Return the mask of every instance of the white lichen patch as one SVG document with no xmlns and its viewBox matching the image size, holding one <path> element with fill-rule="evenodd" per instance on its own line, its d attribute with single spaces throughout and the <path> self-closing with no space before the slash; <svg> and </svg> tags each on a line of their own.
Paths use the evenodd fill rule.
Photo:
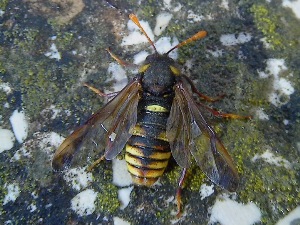
<svg viewBox="0 0 300 225">
<path fill-rule="evenodd" d="M 202 200 L 211 195 L 214 193 L 214 185 L 210 185 L 202 184 L 200 188 L 200 192 L 201 200 Z"/>
<path fill-rule="evenodd" d="M 10 106 L 10 105 L 7 101 L 6 104 L 5 102 L 3 106 L 6 108 L 9 108 Z"/>
<path fill-rule="evenodd" d="M 154 34 L 157 36 L 161 35 L 161 33 L 165 30 L 168 25 L 170 21 L 173 16 L 172 14 L 165 12 L 158 14 L 156 18 L 156 24 L 154 30 Z"/>
<path fill-rule="evenodd" d="M 221 44 L 225 46 L 231 46 L 241 44 L 248 42 L 252 39 L 252 35 L 250 33 L 246 33 L 242 32 L 243 33 L 235 34 L 227 34 L 221 35 L 220 40 Z"/>
<path fill-rule="evenodd" d="M 259 78 L 264 79 L 264 78 L 268 78 L 269 76 L 270 75 L 266 73 L 263 71 L 258 71 Z"/>
<path fill-rule="evenodd" d="M 28 132 L 28 124 L 24 111 L 21 111 L 15 110 L 11 116 L 10 118 L 10 122 L 12 126 L 13 131 L 16 138 L 19 143 L 23 143 L 23 141 L 27 138 Z"/>
<path fill-rule="evenodd" d="M 150 53 L 149 53 L 146 51 L 142 51 L 140 52 L 135 55 L 134 54 L 134 58 L 133 63 L 137 65 L 142 63 Z"/>
<path fill-rule="evenodd" d="M 174 12 L 178 12 L 182 9 L 182 5 L 180 3 L 176 3 L 176 5 L 173 5 L 175 6 L 170 9 Z"/>
<path fill-rule="evenodd" d="M 50 105 L 50 107 L 46 108 L 43 110 L 42 109 L 41 115 L 45 116 L 45 115 L 49 113 L 50 114 L 52 114 L 50 118 L 52 120 L 56 118 L 57 116 L 61 111 L 62 110 L 55 107 L 57 106 L 53 105 Z"/>
<path fill-rule="evenodd" d="M 288 125 L 289 124 L 289 120 L 285 119 L 284 118 L 283 123 L 284 125 Z"/>
<path fill-rule="evenodd" d="M 165 202 L 167 206 L 169 206 L 171 202 L 173 204 L 175 201 L 175 197 L 176 196 L 172 195 L 170 196 L 163 201 Z"/>
<path fill-rule="evenodd" d="M 173 0 L 163 0 L 164 7 L 169 8 L 171 7 L 171 1 Z"/>
<path fill-rule="evenodd" d="M 118 199 L 120 200 L 121 204 L 120 208 L 121 210 L 125 209 L 128 205 L 130 201 L 130 195 L 133 189 L 133 185 L 132 187 L 123 188 L 118 190 Z"/>
<path fill-rule="evenodd" d="M 128 79 L 126 75 L 126 72 L 120 64 L 113 62 L 111 63 L 110 63 L 107 71 L 111 76 L 110 78 L 105 81 L 107 82 L 114 81 L 114 84 L 112 88 L 114 93 L 115 92 L 122 90 L 125 87 L 128 82 Z M 105 93 L 108 93 L 112 91 L 105 90 Z"/>
<path fill-rule="evenodd" d="M 5 205 L 9 202 L 14 202 L 20 194 L 20 189 L 18 184 L 14 183 L 10 184 L 5 184 L 4 186 L 7 190 L 7 194 L 5 196 L 3 201 L 3 205 Z"/>
<path fill-rule="evenodd" d="M 89 183 L 93 181 L 92 173 L 90 173 L 86 172 L 86 168 L 72 168 L 65 172 L 63 177 L 66 182 L 70 184 L 71 184 L 72 188 L 78 191 L 82 189 L 87 187 Z"/>
<path fill-rule="evenodd" d="M 139 44 L 144 43 L 148 43 L 148 41 L 145 35 L 141 33 L 139 28 L 138 28 L 130 19 L 127 24 L 128 29 L 130 32 L 128 36 L 124 37 L 122 41 L 121 46 L 126 46 Z M 143 28 L 151 40 L 154 40 L 154 35 L 150 26 L 148 22 L 141 20 L 140 23 Z"/>
<path fill-rule="evenodd" d="M 213 206 L 211 211 L 210 224 L 219 223 L 223 225 L 251 225 L 256 223 L 260 221 L 261 217 L 261 213 L 260 210 L 254 203 L 250 202 L 246 204 L 242 204 L 232 200 L 226 197 L 227 198 L 218 199 Z"/>
<path fill-rule="evenodd" d="M 228 10 L 229 10 L 229 4 L 228 0 L 222 0 L 220 6 L 225 9 Z"/>
<path fill-rule="evenodd" d="M 10 87 L 9 83 L 2 83 L 1 81 L 0 86 L 0 90 L 5 92 L 6 94 L 10 94 L 12 92 L 12 88 Z"/>
<path fill-rule="evenodd" d="M 114 225 L 130 225 L 130 223 L 121 218 L 117 217 L 113 217 L 113 219 Z"/>
<path fill-rule="evenodd" d="M 61 55 L 56 46 L 54 43 L 52 43 L 48 52 L 47 51 L 44 55 L 50 58 L 51 59 L 56 59 L 58 62 L 61 58 Z"/>
<path fill-rule="evenodd" d="M 30 158 L 32 155 L 32 149 L 38 149 L 44 151 L 49 157 L 49 161 L 53 159 L 54 150 L 57 149 L 64 139 L 63 137 L 58 134 L 54 132 L 44 133 L 43 133 L 38 132 L 33 135 L 33 138 L 23 143 L 21 148 L 17 151 L 11 159 L 11 162 L 20 160 L 23 157 Z"/>
<path fill-rule="evenodd" d="M 285 225 L 300 224 L 294 221 L 300 221 L 300 206 L 298 206 L 287 215 L 283 218 L 279 220 L 276 224 L 277 225 Z"/>
<path fill-rule="evenodd" d="M 294 89 L 289 81 L 283 78 L 279 78 L 278 80 L 275 80 L 274 85 L 274 89 L 276 90 L 280 90 L 283 94 L 287 95 L 291 95 L 294 91 Z"/>
<path fill-rule="evenodd" d="M 53 148 L 56 149 L 58 148 L 64 139 L 63 137 L 58 134 L 54 132 L 50 132 L 48 133 L 38 133 L 40 138 L 41 138 L 40 142 L 40 146 L 43 147 L 43 151 L 50 155 L 51 155 Z"/>
<path fill-rule="evenodd" d="M 284 78 L 279 76 L 288 69 L 285 64 L 285 63 L 284 59 L 268 59 L 266 63 L 266 67 L 265 72 L 263 72 L 259 71 L 259 76 L 262 78 L 266 78 L 272 76 L 273 80 L 273 90 L 269 95 L 269 101 L 274 105 L 278 107 L 279 107 L 284 104 L 286 104 L 289 99 L 289 96 L 295 92 L 294 88 L 288 78 L 293 76 L 292 72 L 287 76 Z M 285 96 L 287 98 L 282 98 Z"/>
<path fill-rule="evenodd" d="M 10 160 L 10 162 L 13 162 L 18 161 L 22 158 L 30 158 L 31 156 L 30 150 L 24 145 L 20 148 L 20 149 L 16 151 L 14 155 Z"/>
<path fill-rule="evenodd" d="M 199 15 L 195 14 L 192 10 L 188 10 L 187 14 L 188 13 L 187 17 L 188 21 L 188 22 L 192 23 L 199 22 L 205 18 L 203 15 Z"/>
<path fill-rule="evenodd" d="M 283 6 L 286 7 L 290 8 L 298 19 L 300 19 L 300 0 L 283 0 L 282 3 Z"/>
<path fill-rule="evenodd" d="M 149 26 L 148 22 L 141 20 L 140 23 L 143 28 L 151 40 L 153 41 L 158 53 L 163 54 L 170 50 L 172 47 L 176 46 L 179 42 L 175 36 L 171 38 L 172 37 L 162 37 L 155 42 L 154 39 L 154 34 Z M 145 35 L 141 33 L 140 29 L 129 19 L 128 25 L 129 35 L 124 38 L 121 44 L 123 46 L 133 45 L 137 45 L 143 43 L 149 43 Z M 161 13 L 157 18 L 156 26 L 154 31 L 156 35 L 160 35 L 162 31 L 166 28 L 169 22 L 172 17 L 172 14 L 166 13 Z M 143 62 L 148 55 L 152 54 L 147 51 L 143 50 L 134 56 L 134 64 L 137 65 Z M 176 60 L 178 57 L 177 48 L 168 54 L 172 58 Z M 116 74 L 123 74 L 123 72 L 116 72 Z M 154 49 L 150 46 L 151 51 L 154 52 Z"/>
<path fill-rule="evenodd" d="M 165 10 L 167 9 L 168 11 L 177 12 L 181 10 L 182 9 L 182 5 L 180 3 L 176 2 L 174 3 L 176 4 L 171 4 L 171 0 L 165 0 L 163 1 L 163 5 L 162 9 Z"/>
<path fill-rule="evenodd" d="M 32 203 L 26 208 L 28 208 L 30 212 L 34 212 L 37 208 L 38 207 L 34 204 Z"/>
<path fill-rule="evenodd" d="M 207 52 L 208 52 L 213 56 L 217 58 L 218 57 L 222 56 L 223 54 L 223 50 L 221 49 L 215 49 L 217 50 L 212 51 L 214 50 L 207 50 Z"/>
<path fill-rule="evenodd" d="M 125 187 L 130 185 L 133 183 L 132 180 L 131 176 L 128 171 L 127 169 L 127 165 L 125 160 L 114 159 L 112 160 L 113 178 L 113 184 L 120 187 Z"/>
<path fill-rule="evenodd" d="M 258 108 L 256 111 L 256 113 L 257 117 L 261 120 L 269 120 L 269 116 L 265 113 L 263 108 Z"/>
<path fill-rule="evenodd" d="M 33 198 L 33 199 L 37 199 L 39 196 L 36 190 L 32 192 L 31 195 Z"/>
<path fill-rule="evenodd" d="M 12 131 L 11 131 L 7 129 L 1 129 L 0 127 L 0 153 L 2 153 L 4 151 L 9 150 L 13 147 L 15 139 L 15 137 Z"/>
<path fill-rule="evenodd" d="M 86 189 L 88 190 L 85 190 L 76 195 L 71 201 L 71 209 L 76 212 L 79 216 L 84 216 L 92 214 L 95 210 L 95 203 L 97 195 L 97 194 L 98 193 L 91 189 Z"/>
<path fill-rule="evenodd" d="M 179 44 L 178 38 L 174 36 L 173 38 L 169 37 L 162 37 L 158 40 L 155 43 L 155 47 L 156 45 L 157 51 L 161 54 L 163 54 L 170 50 L 170 49 L 178 44 Z M 175 60 L 177 60 L 178 56 L 178 50 L 176 49 L 174 50 L 168 54 L 169 57 Z"/>
<path fill-rule="evenodd" d="M 278 166 L 283 166 L 288 169 L 292 168 L 291 167 L 291 163 L 287 160 L 285 159 L 281 156 L 277 156 L 272 152 L 268 149 L 264 152 L 264 153 L 260 155 L 258 154 L 254 155 L 254 157 L 252 159 L 253 162 L 255 162 L 260 159 L 261 159 L 270 164 Z"/>
</svg>

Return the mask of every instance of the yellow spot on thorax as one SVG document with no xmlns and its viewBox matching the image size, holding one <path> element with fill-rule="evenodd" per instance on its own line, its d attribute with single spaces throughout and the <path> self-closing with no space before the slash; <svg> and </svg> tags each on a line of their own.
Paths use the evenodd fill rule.
<svg viewBox="0 0 300 225">
<path fill-rule="evenodd" d="M 139 69 L 139 72 L 142 73 L 144 73 L 150 66 L 150 64 L 144 64 L 146 65 L 142 65 Z"/>
<path fill-rule="evenodd" d="M 171 71 L 172 71 L 175 76 L 179 76 L 180 74 L 180 70 L 177 68 L 173 66 L 170 66 Z"/>
</svg>

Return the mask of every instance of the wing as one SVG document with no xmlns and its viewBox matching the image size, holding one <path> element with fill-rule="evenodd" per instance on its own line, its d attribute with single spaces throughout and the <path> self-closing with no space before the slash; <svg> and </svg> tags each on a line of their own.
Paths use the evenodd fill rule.
<svg viewBox="0 0 300 225">
<path fill-rule="evenodd" d="M 196 162 L 209 179 L 216 184 L 230 191 L 236 190 L 238 183 L 238 174 L 232 159 L 210 125 L 206 122 L 201 113 L 197 104 L 191 95 L 189 87 L 182 81 L 177 82 L 174 88 L 175 94 L 167 124 L 166 134 L 169 141 L 172 154 L 177 163 L 182 167 L 187 168 L 191 165 L 191 157 L 192 155 Z"/>
<path fill-rule="evenodd" d="M 118 95 L 114 98 L 87 120 L 87 122 L 77 129 L 68 137 L 64 141 L 56 151 L 52 163 L 52 167 L 56 170 L 61 170 L 70 166 L 83 166 L 91 164 L 95 160 L 104 154 L 105 158 L 109 160 L 113 159 L 117 155 L 119 154 L 130 137 L 129 130 L 131 127 L 135 126 L 137 118 L 137 106 L 140 96 L 139 92 L 141 89 L 141 85 L 138 80 L 134 80 L 120 91 Z"/>
</svg>

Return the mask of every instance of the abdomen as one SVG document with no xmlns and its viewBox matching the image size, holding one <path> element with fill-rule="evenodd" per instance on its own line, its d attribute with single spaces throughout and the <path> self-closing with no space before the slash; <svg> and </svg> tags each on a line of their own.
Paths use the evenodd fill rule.
<svg viewBox="0 0 300 225">
<path fill-rule="evenodd" d="M 169 113 L 172 101 L 172 96 L 156 97 L 145 94 L 139 103 L 138 108 L 138 117 L 136 126 L 130 131 L 132 135 L 126 145 L 126 150 L 125 159 L 127 163 L 127 168 L 133 179 L 133 182 L 138 185 L 150 186 L 162 175 L 166 168 L 171 155 L 169 144 L 166 135 L 166 123 Z"/>
</svg>

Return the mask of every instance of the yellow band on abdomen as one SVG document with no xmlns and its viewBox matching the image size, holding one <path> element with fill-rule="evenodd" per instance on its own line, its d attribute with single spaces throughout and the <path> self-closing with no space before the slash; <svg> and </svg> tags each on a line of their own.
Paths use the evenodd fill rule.
<svg viewBox="0 0 300 225">
<path fill-rule="evenodd" d="M 159 105 L 148 105 L 146 108 L 146 110 L 153 112 L 168 112 L 169 110 L 164 107 L 163 107 Z"/>
</svg>

